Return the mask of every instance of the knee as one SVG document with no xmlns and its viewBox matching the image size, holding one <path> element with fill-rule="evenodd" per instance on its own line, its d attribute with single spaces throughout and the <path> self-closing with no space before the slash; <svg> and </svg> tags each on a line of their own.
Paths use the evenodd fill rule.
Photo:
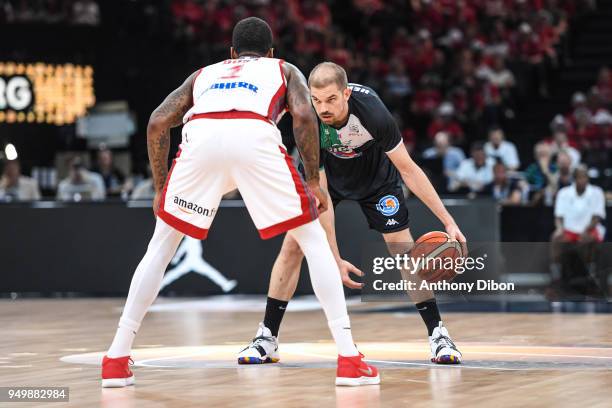
<svg viewBox="0 0 612 408">
<path fill-rule="evenodd" d="M 386 244 L 388 252 L 391 256 L 402 255 L 408 253 L 412 250 L 414 246 L 414 242 L 408 241 L 410 242 L 390 242 L 389 240 Z"/>
<path fill-rule="evenodd" d="M 292 240 L 289 240 L 283 245 L 282 252 L 288 256 L 293 257 L 299 257 L 303 256 L 303 253 L 296 240 L 290 239 Z"/>
<path fill-rule="evenodd" d="M 288 264 L 301 263 L 303 258 L 303 253 L 300 247 L 297 242 L 293 239 L 286 239 L 282 247 L 280 252 L 279 257 L 283 264 Z"/>
</svg>

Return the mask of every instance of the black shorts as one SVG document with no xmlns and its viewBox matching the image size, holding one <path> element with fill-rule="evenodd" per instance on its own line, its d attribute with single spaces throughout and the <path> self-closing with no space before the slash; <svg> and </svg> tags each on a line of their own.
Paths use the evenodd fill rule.
<svg viewBox="0 0 612 408">
<path fill-rule="evenodd" d="M 404 230 L 409 227 L 409 213 L 405 202 L 405 198 L 401 186 L 397 186 L 382 190 L 368 199 L 357 201 L 368 222 L 370 228 L 382 233 L 389 233 Z M 334 209 L 344 198 L 336 197 L 330 192 L 334 207 Z"/>
</svg>

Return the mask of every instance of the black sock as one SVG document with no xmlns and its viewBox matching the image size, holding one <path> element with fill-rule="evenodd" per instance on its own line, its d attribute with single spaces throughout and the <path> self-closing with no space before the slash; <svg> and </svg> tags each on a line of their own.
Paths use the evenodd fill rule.
<svg viewBox="0 0 612 408">
<path fill-rule="evenodd" d="M 434 329 L 438 326 L 441 319 L 438 307 L 435 299 L 431 299 L 426 301 L 415 304 L 415 305 L 427 327 L 428 335 L 431 336 Z"/>
<path fill-rule="evenodd" d="M 264 325 L 269 329 L 274 337 L 278 337 L 278 332 L 287 306 L 289 301 L 284 301 L 269 297 L 268 296 L 267 301 L 265 314 L 264 321 Z"/>
</svg>

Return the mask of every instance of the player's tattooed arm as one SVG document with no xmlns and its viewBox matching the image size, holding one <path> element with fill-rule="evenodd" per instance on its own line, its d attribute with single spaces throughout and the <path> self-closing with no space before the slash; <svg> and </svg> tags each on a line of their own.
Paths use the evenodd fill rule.
<svg viewBox="0 0 612 408">
<path fill-rule="evenodd" d="M 294 137 L 304 166 L 306 182 L 319 182 L 319 161 L 320 147 L 316 114 L 312 106 L 310 98 L 310 94 L 306 80 L 303 74 L 293 65 L 286 62 L 283 65 L 283 72 L 287 80 L 287 103 L 293 119 L 293 127 Z"/>
<path fill-rule="evenodd" d="M 170 128 L 181 125 L 184 114 L 190 109 L 193 104 L 192 87 L 193 81 L 197 73 L 194 73 L 186 79 L 184 83 L 166 97 L 164 101 L 154 110 L 150 117 L 147 129 L 147 142 L 148 154 L 154 182 L 155 191 L 158 192 L 162 190 L 165 183 L 168 171 L 168 160 L 170 141 Z"/>
</svg>

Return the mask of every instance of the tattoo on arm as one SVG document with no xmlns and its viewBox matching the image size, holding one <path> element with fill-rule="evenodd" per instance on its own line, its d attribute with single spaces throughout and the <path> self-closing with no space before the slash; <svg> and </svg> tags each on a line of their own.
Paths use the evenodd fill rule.
<svg viewBox="0 0 612 408">
<path fill-rule="evenodd" d="M 154 182 L 154 187 L 157 192 L 161 191 L 165 183 L 168 171 L 168 160 L 170 141 L 170 129 L 180 125 L 185 114 L 193 105 L 192 87 L 193 81 L 197 73 L 193 73 L 181 86 L 168 95 L 164 101 L 155 109 L 151 115 L 147 129 L 147 147 L 150 164 Z"/>
<path fill-rule="evenodd" d="M 160 192 L 164 187 L 168 172 L 168 159 L 170 143 L 170 129 L 168 128 L 159 132 L 158 137 L 154 140 L 150 138 L 148 140 L 148 152 L 155 191 Z"/>
<path fill-rule="evenodd" d="M 291 114 L 293 118 L 293 130 L 296 143 L 304 166 L 306 179 L 307 181 L 319 179 L 319 161 L 320 147 L 316 115 L 311 103 L 309 91 L 306 80 L 302 73 L 293 65 L 286 63 L 283 65 L 285 75 L 287 79 L 287 103 Z"/>
</svg>

